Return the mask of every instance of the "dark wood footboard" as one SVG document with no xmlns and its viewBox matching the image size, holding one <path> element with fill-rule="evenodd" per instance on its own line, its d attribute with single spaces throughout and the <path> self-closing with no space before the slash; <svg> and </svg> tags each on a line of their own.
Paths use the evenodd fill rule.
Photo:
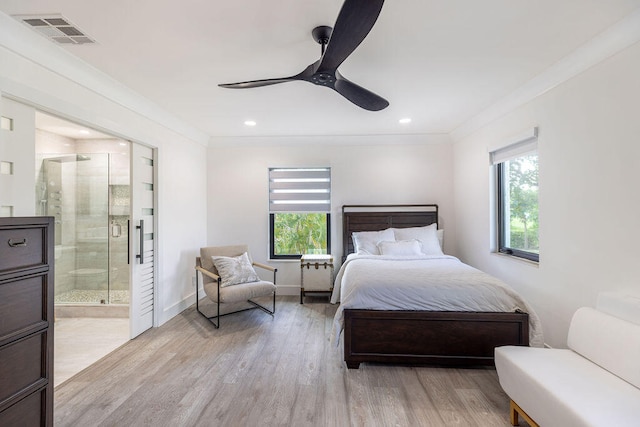
<svg viewBox="0 0 640 427">
<path fill-rule="evenodd" d="M 494 365 L 494 347 L 505 345 L 529 345 L 529 326 L 527 313 L 463 312 L 389 311 L 363 310 L 344 309 L 344 357 L 348 368 L 358 368 L 361 362 L 377 362 L 399 364 L 429 364 L 462 366 L 483 365 Z"/>
</svg>

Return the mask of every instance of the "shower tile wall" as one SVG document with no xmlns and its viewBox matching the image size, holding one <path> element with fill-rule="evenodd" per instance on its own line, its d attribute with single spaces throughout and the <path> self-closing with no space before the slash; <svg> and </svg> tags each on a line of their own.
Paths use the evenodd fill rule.
<svg viewBox="0 0 640 427">
<path fill-rule="evenodd" d="M 110 185 L 111 194 L 110 231 L 110 243 L 109 247 L 111 263 L 110 290 L 117 291 L 110 294 L 111 303 L 128 303 L 128 295 L 118 291 L 128 291 L 129 287 L 129 266 L 127 262 L 128 250 L 128 229 L 129 211 L 130 189 L 129 185 Z M 122 299 L 126 296 L 126 301 Z"/>
</svg>

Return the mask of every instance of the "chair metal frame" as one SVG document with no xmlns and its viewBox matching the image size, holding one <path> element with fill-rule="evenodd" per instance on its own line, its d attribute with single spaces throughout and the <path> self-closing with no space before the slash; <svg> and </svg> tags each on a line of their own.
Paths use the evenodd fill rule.
<svg viewBox="0 0 640 427">
<path fill-rule="evenodd" d="M 201 265 L 199 256 L 196 260 L 196 310 L 204 317 L 213 324 L 217 330 L 220 326 L 220 317 L 241 312 L 255 309 L 259 309 L 272 316 L 275 314 L 276 302 L 276 291 L 273 292 L 273 306 L 272 310 L 250 299 L 245 301 L 255 306 L 223 314 L 220 314 L 220 299 L 221 277 L 205 269 Z M 199 287 L 198 272 L 211 278 L 217 282 L 217 301 L 215 301 L 217 308 L 217 314 L 214 316 L 209 316 L 200 310 L 199 305 Z M 273 284 L 276 285 L 276 278 L 277 268 L 256 262 L 252 262 L 252 265 L 273 272 Z"/>
</svg>

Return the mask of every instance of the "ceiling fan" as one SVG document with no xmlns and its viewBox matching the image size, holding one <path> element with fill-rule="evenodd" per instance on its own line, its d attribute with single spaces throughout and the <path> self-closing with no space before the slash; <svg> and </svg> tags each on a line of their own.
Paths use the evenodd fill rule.
<svg viewBox="0 0 640 427">
<path fill-rule="evenodd" d="M 321 58 L 307 67 L 300 73 L 289 77 L 257 80 L 225 84 L 219 84 L 219 87 L 241 89 L 258 87 L 294 81 L 305 81 L 332 89 L 363 109 L 374 111 L 382 110 L 388 106 L 389 102 L 383 98 L 343 77 L 337 69 L 365 38 L 373 27 L 381 11 L 384 0 L 345 0 L 333 28 L 326 26 L 320 26 L 313 29 L 312 34 L 315 41 L 321 44 Z"/>
</svg>

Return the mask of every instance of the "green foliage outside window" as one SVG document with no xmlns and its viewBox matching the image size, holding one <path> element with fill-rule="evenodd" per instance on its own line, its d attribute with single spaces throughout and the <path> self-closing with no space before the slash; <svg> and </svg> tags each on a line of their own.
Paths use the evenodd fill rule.
<svg viewBox="0 0 640 427">
<path fill-rule="evenodd" d="M 505 242 L 508 247 L 534 253 L 539 253 L 538 232 L 539 225 L 538 216 L 538 155 L 530 155 L 507 161 L 509 187 L 508 191 L 509 199 L 509 215 L 508 222 L 510 227 L 509 234 L 509 241 Z"/>
<path fill-rule="evenodd" d="M 287 255 L 318 254 L 327 254 L 327 213 L 275 213 L 273 234 L 274 244 L 274 255 L 278 256 Z"/>
</svg>

